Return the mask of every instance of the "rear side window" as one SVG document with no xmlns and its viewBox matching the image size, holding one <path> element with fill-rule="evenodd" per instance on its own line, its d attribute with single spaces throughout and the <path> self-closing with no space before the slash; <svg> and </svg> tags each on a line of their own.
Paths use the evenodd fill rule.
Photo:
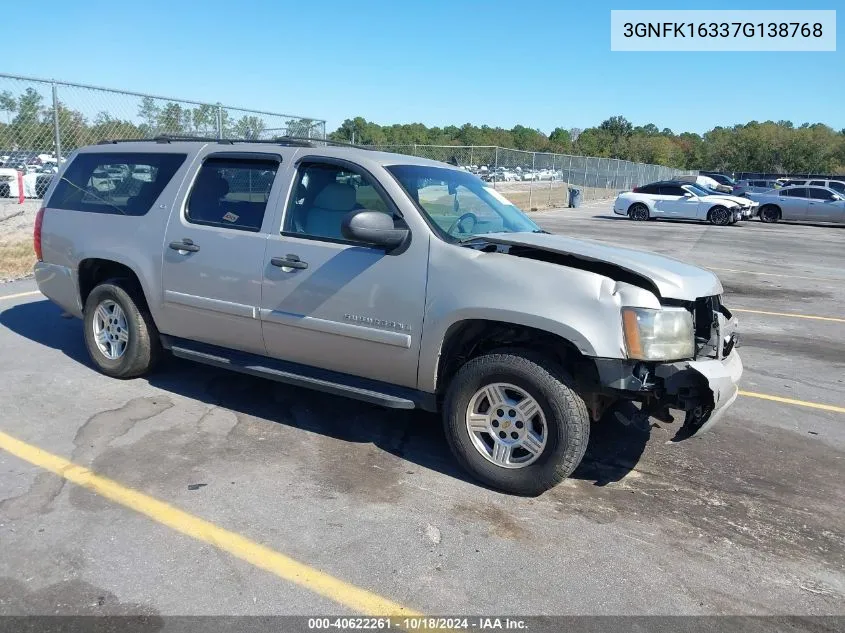
<svg viewBox="0 0 845 633">
<path fill-rule="evenodd" d="M 797 187 L 792 189 L 788 189 L 782 194 L 791 197 L 804 198 L 808 197 L 807 188 L 801 187 Z"/>
<path fill-rule="evenodd" d="M 686 192 L 683 188 L 679 186 L 669 185 L 665 185 L 660 187 L 660 195 L 675 196 L 683 196 Z"/>
<path fill-rule="evenodd" d="M 186 154 L 162 153 L 103 153 L 80 153 L 67 168 L 47 204 L 48 207 L 78 211 L 135 216 L 142 216 L 147 213 L 186 158 Z"/>
<path fill-rule="evenodd" d="M 828 185 L 829 188 L 834 190 L 840 193 L 845 193 L 845 183 L 834 181 L 830 181 Z"/>
<path fill-rule="evenodd" d="M 278 161 L 254 159 L 210 158 L 204 162 L 198 174 L 188 199 L 186 214 L 187 220 L 193 223 L 256 232 L 260 230 L 271 190 L 278 167 Z"/>
<path fill-rule="evenodd" d="M 652 184 L 648 185 L 642 186 L 636 189 L 638 193 L 654 194 L 658 194 L 658 186 Z"/>
</svg>

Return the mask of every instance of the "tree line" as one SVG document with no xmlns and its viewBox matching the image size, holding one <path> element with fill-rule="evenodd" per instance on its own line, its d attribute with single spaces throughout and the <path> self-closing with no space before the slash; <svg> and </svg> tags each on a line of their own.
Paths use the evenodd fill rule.
<svg viewBox="0 0 845 633">
<path fill-rule="evenodd" d="M 595 127 L 584 129 L 557 127 L 547 135 L 540 130 L 519 125 L 509 129 L 467 123 L 461 126 L 429 127 L 419 123 L 380 125 L 359 117 L 345 120 L 330 136 L 332 140 L 378 145 L 432 144 L 437 145 L 490 145 L 532 151 L 614 158 L 684 169 L 697 169 L 783 173 L 845 173 L 845 130 L 837 131 L 822 123 L 794 125 L 791 121 L 751 122 L 730 127 L 716 127 L 702 134 L 688 132 L 676 133 L 667 128 L 660 129 L 654 124 L 635 126 L 622 116 L 613 116 Z"/>
<path fill-rule="evenodd" d="M 467 123 L 461 126 L 429 127 L 420 123 L 380 125 L 360 117 L 345 120 L 329 137 L 334 140 L 367 145 L 484 145 L 535 151 L 622 159 L 677 168 L 788 173 L 845 173 L 845 130 L 836 131 L 823 123 L 794 125 L 791 121 L 751 122 L 730 127 L 716 127 L 702 134 L 687 132 L 676 133 L 667 128 L 660 129 L 654 124 L 635 126 L 622 116 L 613 116 L 596 126 L 585 129 L 557 127 L 547 134 L 538 129 L 517 125 L 510 129 Z M 105 139 L 126 138 L 148 138 L 162 134 L 200 136 L 217 136 L 219 127 L 224 137 L 252 139 L 272 138 L 280 134 L 308 136 L 315 121 L 308 119 L 290 119 L 282 122 L 284 129 L 268 129 L 266 118 L 249 113 L 235 119 L 226 108 L 211 104 L 190 107 L 176 102 L 165 102 L 147 97 L 140 100 L 134 116 L 120 117 L 103 110 L 91 118 L 59 101 L 57 114 L 63 153 Z M 43 96 L 31 87 L 16 96 L 8 91 L 0 92 L 0 150 L 29 150 L 50 153 L 54 151 L 54 115 L 52 103 L 45 104 Z"/>
</svg>

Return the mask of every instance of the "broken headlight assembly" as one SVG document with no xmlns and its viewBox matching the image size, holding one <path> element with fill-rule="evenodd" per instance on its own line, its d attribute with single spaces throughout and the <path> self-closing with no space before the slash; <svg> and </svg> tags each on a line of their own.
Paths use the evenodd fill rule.
<svg viewBox="0 0 845 633">
<path fill-rule="evenodd" d="M 628 357 L 632 359 L 655 361 L 665 361 L 692 358 L 694 354 L 694 331 L 692 314 L 684 308 L 666 307 L 659 309 L 624 307 L 622 311 L 622 324 Z"/>
</svg>

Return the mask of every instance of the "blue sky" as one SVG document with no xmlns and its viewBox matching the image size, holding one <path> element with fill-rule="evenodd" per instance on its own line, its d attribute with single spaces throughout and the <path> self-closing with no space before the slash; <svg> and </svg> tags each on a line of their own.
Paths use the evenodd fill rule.
<svg viewBox="0 0 845 633">
<path fill-rule="evenodd" d="M 647 9 L 678 8 L 677 3 L 624 3 L 496 0 L 348 1 L 299 2 L 248 0 L 240 2 L 153 0 L 140 2 L 75 0 L 61 3 L 8 3 L 4 8 L 4 30 L 10 43 L 20 36 L 20 46 L 10 46 L 0 66 L 3 71 L 328 119 L 329 131 L 356 114 L 378 123 L 417 122 L 433 125 L 472 123 L 509 127 L 519 123 L 548 132 L 555 127 L 588 127 L 619 113 L 635 123 L 695 132 L 755 119 L 824 122 L 838 129 L 845 128 L 845 56 L 841 42 L 836 53 L 653 53 L 611 52 L 609 42 L 610 8 Z M 747 2 L 740 4 L 711 0 L 688 8 L 779 9 L 833 9 L 839 3 Z"/>
</svg>

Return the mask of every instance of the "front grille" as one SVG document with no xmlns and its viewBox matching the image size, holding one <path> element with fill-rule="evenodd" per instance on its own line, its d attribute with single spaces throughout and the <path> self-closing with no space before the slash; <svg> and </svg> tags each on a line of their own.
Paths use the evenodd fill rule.
<svg viewBox="0 0 845 633">
<path fill-rule="evenodd" d="M 712 337 L 717 334 L 718 326 L 718 315 L 721 305 L 721 300 L 719 294 L 714 296 L 702 297 L 697 298 L 695 302 L 693 315 L 694 319 L 695 336 L 696 340 L 705 343 L 709 342 Z"/>
</svg>

